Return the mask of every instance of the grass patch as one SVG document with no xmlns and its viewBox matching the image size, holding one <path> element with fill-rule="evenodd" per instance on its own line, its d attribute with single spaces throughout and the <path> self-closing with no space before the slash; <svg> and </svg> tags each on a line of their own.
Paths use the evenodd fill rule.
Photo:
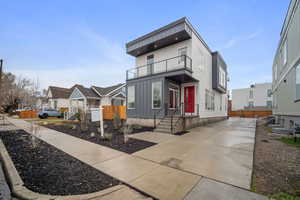
<svg viewBox="0 0 300 200">
<path fill-rule="evenodd" d="M 300 138 L 298 137 L 295 143 L 294 138 L 295 137 L 283 137 L 278 140 L 282 142 L 283 142 L 289 145 L 300 148 Z"/>
<path fill-rule="evenodd" d="M 270 195 L 269 194 L 269 198 L 275 199 L 278 200 L 300 200 L 300 197 L 298 196 L 294 196 L 284 192 L 281 192 L 281 193 Z"/>
</svg>

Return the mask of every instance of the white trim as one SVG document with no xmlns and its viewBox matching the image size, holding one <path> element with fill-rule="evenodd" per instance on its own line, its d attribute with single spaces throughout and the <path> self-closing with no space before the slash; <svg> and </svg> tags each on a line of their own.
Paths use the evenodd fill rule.
<svg viewBox="0 0 300 200">
<path fill-rule="evenodd" d="M 83 95 L 83 93 L 76 87 L 75 87 L 72 92 L 69 98 L 70 99 L 76 99 L 74 100 L 82 99 L 86 99 L 85 95 Z M 82 96 L 84 98 L 71 98 L 72 95 L 76 89 L 77 89 Z"/>
<path fill-rule="evenodd" d="M 114 98 L 125 99 L 126 98 L 126 94 L 125 96 L 122 92 L 118 92 L 120 93 L 117 93 L 113 96 L 110 98 Z M 123 98 L 119 97 L 115 97 L 120 94 L 121 94 L 125 97 Z"/>
<path fill-rule="evenodd" d="M 133 94 L 134 98 L 134 107 L 129 107 L 129 100 L 128 99 L 129 95 L 127 95 L 126 100 L 127 109 L 136 109 L 136 85 L 130 85 L 128 86 L 127 87 L 127 92 L 128 94 L 128 89 L 129 87 L 133 87 L 134 89 L 134 96 Z"/>
<path fill-rule="evenodd" d="M 163 91 L 162 93 L 163 88 L 161 87 L 163 87 L 163 83 L 162 80 L 158 80 L 156 81 L 152 81 L 151 84 L 151 101 L 152 109 L 161 109 L 162 107 L 163 99 L 162 94 L 163 96 Z M 160 107 L 156 108 L 154 108 L 153 103 L 153 83 L 159 83 L 161 84 L 160 91 L 160 97 L 161 103 Z"/>
<path fill-rule="evenodd" d="M 115 91 L 127 85 L 126 84 L 125 82 L 124 84 L 123 84 L 119 87 L 111 91 L 105 95 L 103 96 L 108 96 L 109 95 Z"/>
<path fill-rule="evenodd" d="M 104 96 L 102 95 L 98 92 L 96 88 L 94 88 L 94 86 L 91 87 L 93 91 L 94 90 L 100 97 Z"/>
<path fill-rule="evenodd" d="M 279 77 L 279 79 L 274 86 L 272 90 L 273 93 L 278 89 L 279 85 L 292 69 L 292 68 L 296 66 L 297 62 L 300 60 L 300 56 L 297 58 L 296 58 L 286 71 L 285 71 L 281 77 L 280 79 Z"/>
</svg>

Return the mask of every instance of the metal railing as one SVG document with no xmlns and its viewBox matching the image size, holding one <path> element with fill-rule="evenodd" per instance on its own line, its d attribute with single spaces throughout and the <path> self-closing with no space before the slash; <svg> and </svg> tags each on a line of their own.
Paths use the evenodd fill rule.
<svg viewBox="0 0 300 200">
<path fill-rule="evenodd" d="M 178 70 L 183 69 L 185 69 L 191 72 L 192 72 L 192 59 L 185 55 L 181 55 L 183 56 L 179 56 L 160 61 L 149 64 L 131 69 L 127 70 L 126 75 L 126 79 L 128 80 L 143 77 L 161 73 L 169 72 Z"/>
<path fill-rule="evenodd" d="M 156 122 L 157 116 L 159 116 L 161 112 L 165 112 L 164 115 L 165 116 L 166 115 L 166 111 L 168 111 L 164 108 L 167 108 L 168 104 L 164 103 L 166 104 L 163 104 L 162 109 L 161 109 L 156 112 L 154 111 L 153 119 L 154 125 L 154 129 L 155 129 L 157 125 Z"/>
</svg>

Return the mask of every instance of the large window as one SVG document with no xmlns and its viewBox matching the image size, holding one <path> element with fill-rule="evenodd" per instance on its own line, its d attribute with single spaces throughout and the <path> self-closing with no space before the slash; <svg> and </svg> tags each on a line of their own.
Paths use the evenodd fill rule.
<svg viewBox="0 0 300 200">
<path fill-rule="evenodd" d="M 220 65 L 219 67 L 219 85 L 220 85 L 224 88 L 226 88 L 226 74 L 222 67 Z"/>
<path fill-rule="evenodd" d="M 287 62 L 287 41 L 285 40 L 282 46 L 282 51 L 281 49 L 282 57 L 282 62 L 284 66 Z"/>
<path fill-rule="evenodd" d="M 269 100 L 265 103 L 267 103 L 267 107 L 270 108 L 272 108 L 272 101 Z"/>
<path fill-rule="evenodd" d="M 178 60 L 178 64 L 184 64 L 185 58 L 185 57 L 187 54 L 187 47 L 183 47 L 183 48 L 178 49 L 178 56 L 180 56 Z"/>
<path fill-rule="evenodd" d="M 296 100 L 300 100 L 300 62 L 296 68 Z"/>
<path fill-rule="evenodd" d="M 253 96 L 253 90 L 250 90 L 249 93 L 249 98 L 251 98 L 252 100 Z"/>
<path fill-rule="evenodd" d="M 152 82 L 152 108 L 155 109 L 161 108 L 162 100 L 162 82 L 160 81 L 155 81 L 157 82 Z"/>
<path fill-rule="evenodd" d="M 127 92 L 128 108 L 131 109 L 135 108 L 135 86 L 128 86 L 127 91 Z"/>
<path fill-rule="evenodd" d="M 222 103 L 223 105 L 222 99 L 222 95 L 220 95 L 220 110 L 222 110 Z"/>
<path fill-rule="evenodd" d="M 177 89 L 169 88 L 169 108 L 177 108 L 179 104 L 179 90 Z"/>
<path fill-rule="evenodd" d="M 273 90 L 269 89 L 267 91 L 267 96 L 270 97 L 271 97 L 272 93 L 272 91 Z"/>
<path fill-rule="evenodd" d="M 253 101 L 249 101 L 249 108 L 254 108 L 254 102 Z"/>
<path fill-rule="evenodd" d="M 215 109 L 215 93 L 206 89 L 205 92 L 205 106 L 206 110 L 210 110 L 214 111 Z"/>
</svg>

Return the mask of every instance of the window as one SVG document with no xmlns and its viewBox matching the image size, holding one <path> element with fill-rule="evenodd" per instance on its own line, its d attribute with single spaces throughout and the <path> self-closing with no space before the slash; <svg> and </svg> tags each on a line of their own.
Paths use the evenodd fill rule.
<svg viewBox="0 0 300 200">
<path fill-rule="evenodd" d="M 220 97 L 220 110 L 222 110 L 222 94 Z"/>
<path fill-rule="evenodd" d="M 282 56 L 282 63 L 284 66 L 287 62 L 287 41 L 285 40 L 282 46 L 281 52 Z"/>
<path fill-rule="evenodd" d="M 211 96 L 211 110 L 213 110 L 214 112 L 215 108 L 215 93 L 212 93 Z"/>
<path fill-rule="evenodd" d="M 272 101 L 267 101 L 267 106 L 268 108 L 272 108 Z"/>
<path fill-rule="evenodd" d="M 296 68 L 296 100 L 300 100 L 300 62 Z"/>
<path fill-rule="evenodd" d="M 277 64 L 277 62 L 274 67 L 274 80 L 277 80 L 277 66 L 278 68 Z"/>
<path fill-rule="evenodd" d="M 135 107 L 135 86 L 128 86 L 127 91 L 127 92 L 128 108 L 130 109 L 134 109 Z"/>
<path fill-rule="evenodd" d="M 177 89 L 169 88 L 169 108 L 177 108 L 179 104 L 179 90 Z"/>
<path fill-rule="evenodd" d="M 222 67 L 220 65 L 219 67 L 219 85 L 220 85 L 224 88 L 226 88 L 226 74 Z"/>
<path fill-rule="evenodd" d="M 178 56 L 180 56 L 178 59 L 178 64 L 184 64 L 185 60 L 185 56 L 187 55 L 187 47 L 182 48 L 178 49 Z"/>
<path fill-rule="evenodd" d="M 205 109 L 208 110 L 210 109 L 210 105 L 209 107 L 210 104 L 209 99 L 209 92 L 206 88 L 205 93 Z"/>
<path fill-rule="evenodd" d="M 272 93 L 272 91 L 273 90 L 269 89 L 267 91 L 267 96 L 270 97 L 271 97 Z"/>
<path fill-rule="evenodd" d="M 249 108 L 253 108 L 254 106 L 254 105 L 253 101 L 249 101 Z"/>
<path fill-rule="evenodd" d="M 155 109 L 161 108 L 162 100 L 162 82 L 160 81 L 155 81 L 157 82 L 152 82 L 152 108 Z"/>
<path fill-rule="evenodd" d="M 150 74 L 154 71 L 153 67 L 154 69 L 154 55 L 153 54 L 148 56 L 147 57 L 147 67 L 148 65 L 147 69 L 147 73 Z"/>
<path fill-rule="evenodd" d="M 251 98 L 252 100 L 253 96 L 253 90 L 250 90 L 249 94 L 249 98 Z"/>
<path fill-rule="evenodd" d="M 57 104 L 58 104 L 57 100 L 54 100 L 54 109 L 57 109 Z"/>
</svg>

